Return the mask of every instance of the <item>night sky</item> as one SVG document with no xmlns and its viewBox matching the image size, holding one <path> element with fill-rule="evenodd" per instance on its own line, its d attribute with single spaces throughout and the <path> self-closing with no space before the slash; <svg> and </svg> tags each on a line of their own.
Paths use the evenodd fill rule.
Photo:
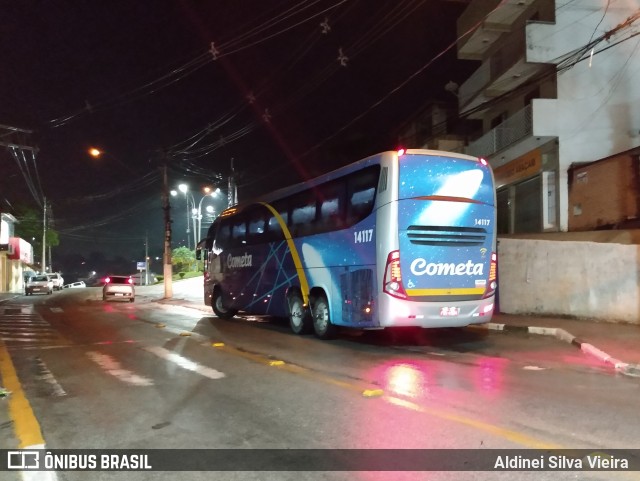
<svg viewBox="0 0 640 481">
<path fill-rule="evenodd" d="M 0 0 L 0 53 L 0 123 L 34 131 L 26 140 L 40 150 L 30 168 L 37 168 L 42 194 L 51 202 L 53 218 L 61 239 L 53 258 L 76 252 L 86 256 L 95 251 L 142 260 L 147 233 L 151 256 L 161 256 L 163 227 L 159 159 L 168 158 L 170 188 L 187 181 L 198 203 L 203 185 L 224 187 L 232 160 L 237 175 L 240 201 L 267 191 L 309 178 L 376 152 L 395 148 L 399 126 L 433 99 L 452 99 L 443 87 L 450 79 L 461 84 L 477 65 L 456 60 L 455 47 L 439 56 L 456 39 L 455 21 L 466 5 L 460 1 L 380 0 L 167 1 Z M 22 205 L 38 206 L 13 158 L 3 149 L 0 153 L 0 208 Z M 184 195 L 172 199 L 173 246 L 185 245 L 186 204 Z M 106 152 L 97 160 L 86 151 L 94 145 Z"/>
</svg>

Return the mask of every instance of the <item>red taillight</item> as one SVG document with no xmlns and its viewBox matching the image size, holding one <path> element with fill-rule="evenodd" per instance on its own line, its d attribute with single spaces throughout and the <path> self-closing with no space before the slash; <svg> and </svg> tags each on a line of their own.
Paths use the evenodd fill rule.
<svg viewBox="0 0 640 481">
<path fill-rule="evenodd" d="M 497 254 L 494 252 L 492 252 L 491 257 L 487 287 L 483 296 L 485 298 L 492 296 L 497 288 Z"/>
<path fill-rule="evenodd" d="M 403 299 L 408 298 L 403 285 L 401 272 L 399 251 L 396 250 L 389 253 L 386 264 L 383 285 L 383 291 L 392 296 Z"/>
<path fill-rule="evenodd" d="M 134 282 L 133 278 L 128 278 L 128 283 L 133 285 L 134 283 Z"/>
<path fill-rule="evenodd" d="M 406 150 L 402 148 L 400 149 L 398 149 L 397 153 L 398 157 L 399 157 L 405 154 Z"/>
<path fill-rule="evenodd" d="M 108 277 L 107 276 L 104 280 L 105 285 L 106 284 L 110 283 L 111 279 Z"/>
</svg>

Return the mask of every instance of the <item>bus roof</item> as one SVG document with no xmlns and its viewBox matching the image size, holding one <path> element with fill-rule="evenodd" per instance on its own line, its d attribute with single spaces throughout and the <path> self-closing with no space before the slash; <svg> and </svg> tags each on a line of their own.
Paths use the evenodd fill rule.
<svg viewBox="0 0 640 481">
<path fill-rule="evenodd" d="M 380 162 L 381 158 L 388 157 L 398 156 L 399 151 L 384 151 L 386 152 L 377 153 L 311 179 L 276 190 L 240 203 L 238 205 L 227 208 L 221 213 L 221 217 L 225 216 L 243 209 L 257 202 L 271 202 L 307 189 L 310 187 L 324 183 L 361 169 L 369 165 L 374 165 Z M 421 155 L 449 157 L 477 162 L 479 158 L 460 153 L 444 151 L 424 149 L 405 149 L 403 155 Z"/>
</svg>

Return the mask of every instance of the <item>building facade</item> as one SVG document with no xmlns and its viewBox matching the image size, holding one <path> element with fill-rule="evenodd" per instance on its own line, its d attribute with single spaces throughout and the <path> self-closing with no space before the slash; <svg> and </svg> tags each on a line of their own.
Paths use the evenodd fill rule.
<svg viewBox="0 0 640 481">
<path fill-rule="evenodd" d="M 33 250 L 31 244 L 23 239 L 14 236 L 14 228 L 16 221 L 15 217 L 7 213 L 0 213 L 0 292 L 7 292 L 20 293 L 24 292 L 24 277 L 26 272 L 31 272 L 31 266 L 33 263 Z"/>
<path fill-rule="evenodd" d="M 636 79 L 640 66 L 640 5 L 637 1 L 617 0 L 472 0 L 458 20 L 458 58 L 479 61 L 479 67 L 460 87 L 458 94 L 460 115 L 482 121 L 482 134 L 466 147 L 467 154 L 485 157 L 494 169 L 498 194 L 498 231 L 502 234 L 566 231 L 577 225 L 595 225 L 582 210 L 579 223 L 570 218 L 576 213 L 569 200 L 570 172 L 572 167 L 632 152 L 640 145 L 640 83 Z"/>
</svg>

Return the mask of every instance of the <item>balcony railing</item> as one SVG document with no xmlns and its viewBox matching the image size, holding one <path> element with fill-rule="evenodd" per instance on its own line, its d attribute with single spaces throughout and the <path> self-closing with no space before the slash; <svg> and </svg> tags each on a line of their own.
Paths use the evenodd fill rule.
<svg viewBox="0 0 640 481">
<path fill-rule="evenodd" d="M 527 137 L 532 135 L 532 112 L 531 105 L 528 106 L 507 119 L 502 123 L 475 141 L 470 143 L 466 150 L 467 154 L 475 156 L 487 157 Z"/>
</svg>

